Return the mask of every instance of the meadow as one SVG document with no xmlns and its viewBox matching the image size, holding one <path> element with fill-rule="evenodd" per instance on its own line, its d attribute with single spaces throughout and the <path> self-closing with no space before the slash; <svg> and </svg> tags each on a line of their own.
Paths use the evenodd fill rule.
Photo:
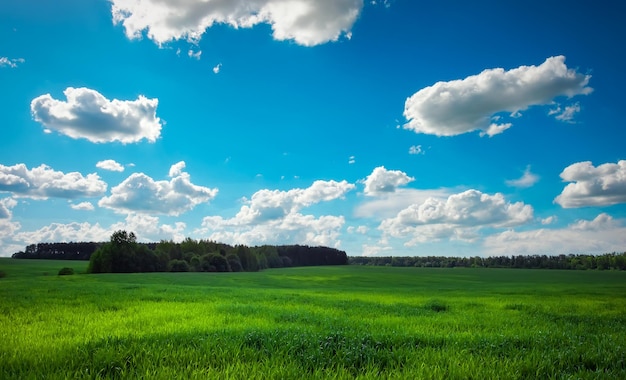
<svg viewBox="0 0 626 380">
<path fill-rule="evenodd" d="M 574 271 L 462 268 L 407 268 L 356 266 L 338 266 L 271 269 L 253 273 L 191 273 L 83 274 L 88 262 L 0 259 L 0 270 L 6 275 L 0 279 L 0 379 L 97 379 L 101 378 L 190 379 L 396 378 L 417 379 L 626 379 L 626 271 Z M 57 276 L 61 267 L 73 267 L 75 275 Z"/>
</svg>

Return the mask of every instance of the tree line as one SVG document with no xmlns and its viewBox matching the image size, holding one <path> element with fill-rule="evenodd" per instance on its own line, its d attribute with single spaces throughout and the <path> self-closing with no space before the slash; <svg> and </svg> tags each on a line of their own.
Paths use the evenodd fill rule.
<svg viewBox="0 0 626 380">
<path fill-rule="evenodd" d="M 257 271 L 268 268 L 276 268 L 296 266 L 331 265 L 344 265 L 348 263 L 348 258 L 345 252 L 332 248 L 294 245 L 286 246 L 272 246 L 268 245 L 253 247 L 238 245 L 234 246 L 207 240 L 196 240 L 188 238 L 179 243 L 171 241 L 162 241 L 153 245 L 137 243 L 134 232 L 118 231 L 112 234 L 109 242 L 101 244 L 91 255 L 88 269 L 88 273 L 120 273 L 143 272 L 186 272 L 190 271 L 205 272 L 228 272 Z"/>
<path fill-rule="evenodd" d="M 20 251 L 13 254 L 11 258 L 24 259 L 48 259 L 71 260 L 89 260 L 91 256 L 103 243 L 91 242 L 65 242 L 63 243 L 45 243 L 33 244 L 26 246 L 25 251 Z"/>
<path fill-rule="evenodd" d="M 169 271 L 255 271 L 267 268 L 318 265 L 341 265 L 345 264 L 362 265 L 417 267 L 468 267 L 583 270 L 591 269 L 606 270 L 626 270 L 626 253 L 608 253 L 601 255 L 578 254 L 562 255 L 524 255 L 481 257 L 413 256 L 405 257 L 348 257 L 345 252 L 333 248 L 296 245 L 273 246 L 269 245 L 250 247 L 239 245 L 233 246 L 208 240 L 196 240 L 188 238 L 179 243 L 164 241 L 157 243 L 139 243 L 132 232 L 116 231 L 107 243 L 97 242 L 40 243 L 28 245 L 25 250 L 12 254 L 13 258 L 30 259 L 90 260 L 94 253 L 100 250 L 93 270 L 98 272 L 107 271 L 130 272 Z"/>
<path fill-rule="evenodd" d="M 506 268 L 584 270 L 592 269 L 605 270 L 626 270 L 626 253 L 617 253 L 613 252 L 600 255 L 579 254 L 559 255 L 524 255 L 481 257 L 448 257 L 444 256 L 378 257 L 349 257 L 349 264 L 359 265 L 414 267 L 436 267 L 440 268 L 465 267 Z"/>
</svg>

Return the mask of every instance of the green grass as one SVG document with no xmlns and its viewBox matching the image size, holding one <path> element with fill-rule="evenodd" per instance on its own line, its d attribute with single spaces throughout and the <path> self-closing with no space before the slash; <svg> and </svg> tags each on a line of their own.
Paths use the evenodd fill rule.
<svg viewBox="0 0 626 380">
<path fill-rule="evenodd" d="M 523 270 L 497 269 L 440 269 L 349 266 L 278 269 L 252 273 L 174 273 L 85 275 L 86 262 L 13 260 L 0 258 L 0 268 L 7 276 L 0 279 L 0 379 L 130 378 L 187 378 L 259 379 L 312 378 L 537 379 L 609 379 L 626 378 L 626 272 Z M 62 267 L 74 268 L 75 276 L 57 276 Z"/>
</svg>

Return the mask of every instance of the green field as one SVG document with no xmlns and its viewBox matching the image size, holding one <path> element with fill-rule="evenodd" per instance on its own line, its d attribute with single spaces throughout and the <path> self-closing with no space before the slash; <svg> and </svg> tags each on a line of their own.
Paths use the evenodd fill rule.
<svg viewBox="0 0 626 380">
<path fill-rule="evenodd" d="M 353 266 L 276 269 L 252 273 L 216 273 L 82 274 L 87 262 L 47 261 L 0 259 L 0 270 L 7 275 L 0 279 L 0 379 L 58 378 L 225 378 L 241 379 L 334 378 L 531 379 L 626 378 L 626 272 L 489 269 L 437 269 Z M 58 277 L 58 270 L 65 266 L 73 267 L 78 274 Z"/>
</svg>

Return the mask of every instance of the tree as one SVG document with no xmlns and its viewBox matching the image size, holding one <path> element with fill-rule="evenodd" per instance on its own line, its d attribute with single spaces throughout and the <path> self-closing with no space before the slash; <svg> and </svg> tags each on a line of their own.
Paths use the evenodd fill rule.
<svg viewBox="0 0 626 380">
<path fill-rule="evenodd" d="M 251 252 L 250 248 L 242 245 L 238 245 L 236 249 L 236 253 L 240 260 L 242 266 L 245 271 L 259 271 L 258 261 L 256 255 Z"/>
<path fill-rule="evenodd" d="M 117 273 L 144 272 L 162 271 L 167 269 L 164 265 L 164 257 L 155 253 L 145 245 L 141 245 L 136 242 L 136 237 L 134 233 L 121 230 L 113 233 L 109 242 L 101 246 L 91 257 L 88 269 L 88 273 L 106 273 L 110 272 Z"/>
<path fill-rule="evenodd" d="M 228 261 L 227 261 L 225 257 L 218 253 L 213 253 L 208 255 L 208 259 L 210 263 L 210 264 L 214 266 L 218 272 L 230 272 L 231 268 Z"/>
<path fill-rule="evenodd" d="M 172 272 L 188 272 L 190 268 L 189 269 L 189 264 L 184 260 L 174 259 L 169 262 L 168 267 L 169 271 Z"/>
<path fill-rule="evenodd" d="M 226 260 L 228 264 L 233 272 L 239 272 L 243 271 L 243 266 L 242 266 L 238 255 L 231 253 L 226 256 Z"/>
</svg>

